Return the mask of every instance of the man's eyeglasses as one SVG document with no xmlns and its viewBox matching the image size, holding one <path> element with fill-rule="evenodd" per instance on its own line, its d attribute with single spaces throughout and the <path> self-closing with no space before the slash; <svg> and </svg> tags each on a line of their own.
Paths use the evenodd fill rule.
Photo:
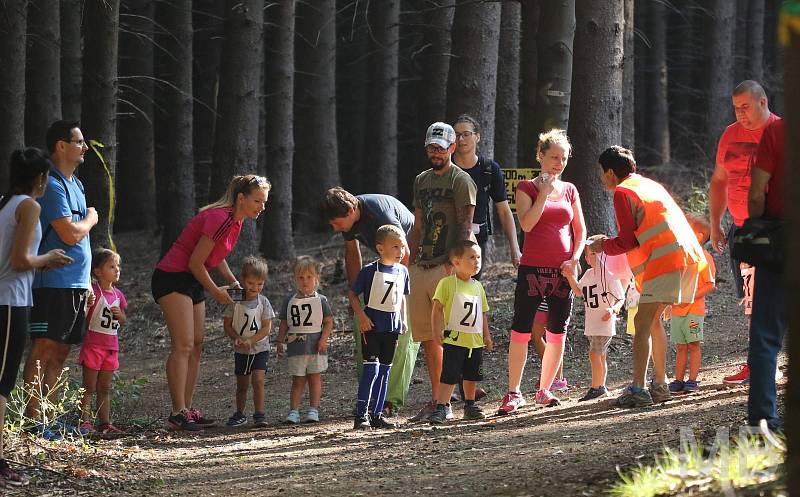
<svg viewBox="0 0 800 497">
<path fill-rule="evenodd" d="M 82 147 L 87 144 L 86 143 L 85 140 L 81 139 L 82 140 L 68 140 L 68 143 L 72 143 L 76 144 L 81 147 Z"/>
<path fill-rule="evenodd" d="M 456 133 L 456 139 L 465 139 L 477 134 L 476 132 L 472 131 L 467 131 L 460 133 Z"/>
<path fill-rule="evenodd" d="M 448 152 L 449 148 L 443 148 L 437 145 L 431 144 L 425 147 L 425 150 L 429 153 L 440 155 Z"/>
</svg>

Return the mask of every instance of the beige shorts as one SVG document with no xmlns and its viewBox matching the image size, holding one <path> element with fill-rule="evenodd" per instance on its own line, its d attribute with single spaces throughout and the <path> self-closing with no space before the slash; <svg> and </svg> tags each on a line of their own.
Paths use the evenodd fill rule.
<svg viewBox="0 0 800 497">
<path fill-rule="evenodd" d="M 307 355 L 300 355 L 288 357 L 287 364 L 287 370 L 291 376 L 305 376 L 308 374 L 317 374 L 326 371 L 328 367 L 328 358 L 327 354 L 309 354 Z"/>
<path fill-rule="evenodd" d="M 612 338 L 611 336 L 605 336 L 587 335 L 586 337 L 589 342 L 589 352 L 603 355 L 607 355 L 607 354 Z"/>
<path fill-rule="evenodd" d="M 422 342 L 434 339 L 431 320 L 432 310 L 432 300 L 439 281 L 447 275 L 446 265 L 442 264 L 427 269 L 417 265 L 410 265 L 409 272 L 411 291 L 407 301 L 407 307 L 409 311 L 412 337 L 415 342 Z"/>
<path fill-rule="evenodd" d="M 698 283 L 698 269 L 696 263 L 685 268 L 660 275 L 654 278 L 644 281 L 641 291 L 640 303 L 689 304 L 694 301 Z"/>
</svg>

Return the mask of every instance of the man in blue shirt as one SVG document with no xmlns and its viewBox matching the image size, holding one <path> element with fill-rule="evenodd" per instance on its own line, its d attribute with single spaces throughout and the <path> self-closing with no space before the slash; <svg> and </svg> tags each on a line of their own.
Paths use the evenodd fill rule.
<svg viewBox="0 0 800 497">
<path fill-rule="evenodd" d="M 94 207 L 87 207 L 83 186 L 75 174 L 88 148 L 77 122 L 60 120 L 52 124 L 47 131 L 46 142 L 54 167 L 51 171 L 45 193 L 38 200 L 41 206 L 40 220 L 42 233 L 39 255 L 54 249 L 62 249 L 75 263 L 60 268 L 36 273 L 33 288 L 34 305 L 31 315 L 31 330 L 32 346 L 26 361 L 23 375 L 26 385 L 30 387 L 36 376 L 48 389 L 60 375 L 71 346 L 81 343 L 85 326 L 85 310 L 94 300 L 90 280 L 91 256 L 89 232 L 98 223 L 98 215 Z M 39 402 L 32 398 L 27 405 L 26 414 L 33 419 L 38 419 Z M 39 427 L 44 435 L 48 427 Z"/>
<path fill-rule="evenodd" d="M 341 232 L 345 241 L 345 270 L 348 282 L 348 287 L 352 288 L 362 267 L 361 244 L 365 245 L 374 251 L 376 246 L 376 234 L 379 227 L 389 224 L 399 227 L 407 237 L 414 224 L 414 216 L 406 206 L 392 196 L 380 194 L 366 194 L 355 196 L 339 186 L 328 190 L 322 202 L 322 210 L 326 220 L 336 232 Z M 410 331 L 398 339 L 389 380 L 385 411 L 390 414 L 404 404 L 409 387 L 419 349 L 419 343 L 412 340 Z M 357 370 L 360 379 L 362 371 L 361 339 L 358 324 L 354 318 L 354 334 L 356 346 Z M 402 261 L 402 265 L 408 266 L 408 247 L 406 247 L 405 256 Z"/>
</svg>

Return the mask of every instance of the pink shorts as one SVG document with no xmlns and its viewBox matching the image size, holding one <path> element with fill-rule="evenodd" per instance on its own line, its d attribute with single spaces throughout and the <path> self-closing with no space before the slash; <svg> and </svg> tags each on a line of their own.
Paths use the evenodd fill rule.
<svg viewBox="0 0 800 497">
<path fill-rule="evenodd" d="M 115 371 L 119 369 L 119 363 L 118 350 L 114 350 L 91 345 L 84 344 L 80 350 L 79 359 L 79 364 L 96 371 Z"/>
</svg>

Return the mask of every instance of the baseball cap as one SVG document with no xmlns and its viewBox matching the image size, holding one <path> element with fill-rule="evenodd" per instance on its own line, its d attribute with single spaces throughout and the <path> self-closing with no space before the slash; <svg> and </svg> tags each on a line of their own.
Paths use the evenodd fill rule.
<svg viewBox="0 0 800 497">
<path fill-rule="evenodd" d="M 431 144 L 435 144 L 447 149 L 451 144 L 455 143 L 456 138 L 454 129 L 449 124 L 441 122 L 436 122 L 429 126 L 426 134 L 425 147 Z"/>
</svg>

